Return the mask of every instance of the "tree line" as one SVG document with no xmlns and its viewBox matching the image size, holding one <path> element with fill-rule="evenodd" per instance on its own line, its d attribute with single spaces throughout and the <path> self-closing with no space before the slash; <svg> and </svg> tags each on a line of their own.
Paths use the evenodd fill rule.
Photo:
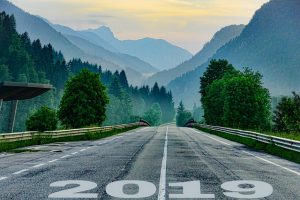
<svg viewBox="0 0 300 200">
<path fill-rule="evenodd" d="M 159 87 L 156 83 L 151 89 L 149 86 L 138 87 L 134 87 L 128 84 L 127 78 L 125 72 L 121 71 L 112 72 L 108 70 L 103 70 L 101 66 L 80 60 L 75 58 L 67 62 L 61 52 L 57 52 L 50 44 L 46 45 L 42 45 L 40 40 L 31 41 L 27 33 L 22 34 L 18 34 L 16 30 L 16 23 L 14 17 L 2 12 L 0 15 L 0 81 L 30 82 L 33 83 L 47 83 L 52 84 L 56 89 L 33 99 L 19 102 L 18 112 L 16 118 L 15 131 L 21 131 L 25 130 L 25 120 L 36 110 L 45 105 L 52 109 L 58 109 L 62 98 L 64 94 L 65 87 L 68 80 L 77 75 L 84 69 L 86 69 L 97 75 L 99 79 L 106 89 L 105 90 L 110 100 L 105 110 L 106 119 L 102 124 L 109 125 L 123 123 L 127 123 L 147 116 L 146 114 L 150 112 L 153 107 L 161 111 L 161 115 L 155 115 L 157 123 L 167 122 L 173 120 L 175 114 L 172 94 L 163 87 Z M 2 107 L 0 118 L 0 131 L 5 133 L 12 102 L 5 102 Z"/>
<path fill-rule="evenodd" d="M 278 104 L 273 113 L 272 114 L 271 98 L 269 90 L 263 86 L 262 76 L 259 72 L 255 72 L 248 68 L 242 70 L 238 70 L 226 60 L 212 60 L 211 61 L 206 71 L 200 79 L 200 85 L 201 103 L 204 110 L 204 119 L 206 124 L 235 128 L 255 130 L 260 130 L 290 132 L 296 132 L 300 130 L 300 96 L 294 92 L 292 97 L 283 97 Z"/>
</svg>

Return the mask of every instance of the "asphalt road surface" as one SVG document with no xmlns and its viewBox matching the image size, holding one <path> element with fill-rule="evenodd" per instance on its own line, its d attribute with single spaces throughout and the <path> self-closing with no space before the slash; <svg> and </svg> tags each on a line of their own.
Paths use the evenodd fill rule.
<svg viewBox="0 0 300 200">
<path fill-rule="evenodd" d="M 160 200 L 169 199 L 244 199 L 300 200 L 300 165 L 279 158 L 262 152 L 256 152 L 240 144 L 233 142 L 189 128 L 179 128 L 172 125 L 167 126 L 141 128 L 112 137 L 96 141 L 61 143 L 35 147 L 37 152 L 10 154 L 0 154 L 0 200 L 9 200 L 76 199 L 156 199 Z"/>
</svg>

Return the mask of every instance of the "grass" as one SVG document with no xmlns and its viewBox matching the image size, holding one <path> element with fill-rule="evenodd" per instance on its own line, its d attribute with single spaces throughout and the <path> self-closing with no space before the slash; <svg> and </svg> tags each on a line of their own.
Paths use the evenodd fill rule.
<svg viewBox="0 0 300 200">
<path fill-rule="evenodd" d="M 289 139 L 294 140 L 300 141 L 300 133 L 292 133 L 276 132 L 263 132 L 263 134 L 265 134 L 278 137 Z"/>
<path fill-rule="evenodd" d="M 35 136 L 33 139 L 29 140 L 22 141 L 8 142 L 1 142 L 0 145 L 0 152 L 4 152 L 8 151 L 19 152 L 15 150 L 15 149 L 28 146 L 37 145 L 48 144 L 58 142 L 68 142 L 77 141 L 96 140 L 108 137 L 131 130 L 138 128 L 140 126 L 135 126 L 133 127 L 121 129 L 115 129 L 111 131 L 103 132 L 98 132 L 92 133 L 90 132 L 83 135 L 73 136 L 68 136 L 59 138 L 45 137 Z"/>
<path fill-rule="evenodd" d="M 249 147 L 257 150 L 266 152 L 280 157 L 289 160 L 300 164 L 300 153 L 282 148 L 274 145 L 275 144 L 268 144 L 260 142 L 250 138 L 247 138 L 222 132 L 208 129 L 199 127 L 196 128 L 200 130 L 229 140 L 243 144 Z"/>
</svg>

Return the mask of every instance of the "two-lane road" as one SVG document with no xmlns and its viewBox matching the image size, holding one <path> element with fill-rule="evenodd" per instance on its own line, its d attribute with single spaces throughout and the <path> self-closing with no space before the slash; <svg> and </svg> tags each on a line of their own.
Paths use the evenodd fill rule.
<svg viewBox="0 0 300 200">
<path fill-rule="evenodd" d="M 272 186 L 271 195 L 262 199 L 295 200 L 300 199 L 300 165 L 264 153 L 252 151 L 244 146 L 230 141 L 189 128 L 180 128 L 171 125 L 167 126 L 142 128 L 102 140 L 66 143 L 51 146 L 52 151 L 43 151 L 27 153 L 0 155 L 0 200 L 8 199 L 19 200 L 64 199 L 116 199 L 121 195 L 127 198 L 140 195 L 147 197 L 142 199 L 159 199 L 159 200 L 176 198 L 187 199 L 229 199 L 230 194 L 223 193 L 238 190 L 253 190 L 257 192 L 240 193 L 234 192 L 245 197 L 255 194 L 265 195 L 271 192 L 268 186 Z M 235 185 L 238 181 L 248 181 L 247 184 Z M 78 188 L 74 191 L 66 190 L 66 189 Z M 108 193 L 105 191 L 108 185 Z"/>
</svg>

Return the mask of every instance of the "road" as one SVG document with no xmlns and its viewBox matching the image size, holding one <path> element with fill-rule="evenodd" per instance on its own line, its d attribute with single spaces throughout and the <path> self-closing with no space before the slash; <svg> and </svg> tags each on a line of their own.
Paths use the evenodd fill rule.
<svg viewBox="0 0 300 200">
<path fill-rule="evenodd" d="M 135 197 L 139 199 L 156 199 L 160 200 L 169 199 L 239 199 L 243 197 L 249 199 L 256 197 L 256 199 L 300 200 L 300 165 L 279 158 L 262 152 L 256 152 L 240 144 L 233 142 L 189 128 L 179 128 L 172 125 L 166 126 L 141 128 L 112 137 L 96 141 L 88 141 L 53 144 L 39 147 L 40 151 L 27 153 L 9 154 L 0 155 L 0 200 L 9 200 L 78 199 L 115 199 Z M 249 192 L 233 192 L 237 190 L 249 190 Z M 65 191 L 76 187 L 77 191 Z M 240 195 L 239 198 L 230 197 L 230 195 Z M 200 189 L 199 180 L 201 185 L 201 193 Z"/>
</svg>

